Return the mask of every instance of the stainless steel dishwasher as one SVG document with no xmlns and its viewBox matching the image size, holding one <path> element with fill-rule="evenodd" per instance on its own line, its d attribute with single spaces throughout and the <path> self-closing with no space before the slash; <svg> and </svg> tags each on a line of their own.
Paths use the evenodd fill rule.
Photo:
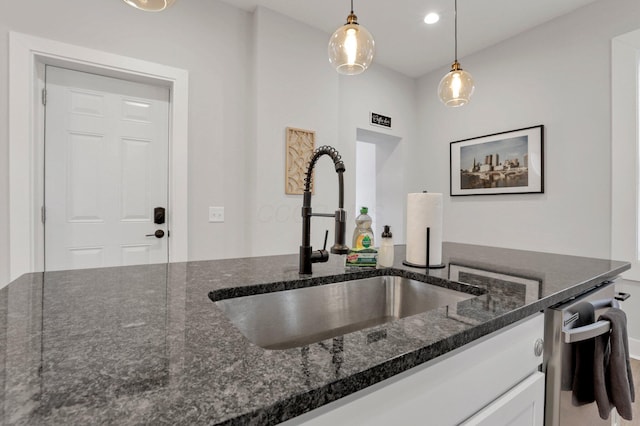
<svg viewBox="0 0 640 426">
<path fill-rule="evenodd" d="M 545 311 L 544 364 L 546 381 L 545 426 L 610 426 L 619 424 L 618 414 L 614 408 L 607 420 L 601 419 L 595 402 L 579 406 L 575 406 L 572 401 L 573 357 L 574 343 L 586 340 L 610 331 L 609 321 L 597 321 L 590 325 L 576 326 L 578 305 L 584 302 L 590 302 L 594 307 L 596 320 L 601 313 L 612 306 L 619 307 L 615 286 L 613 281 L 606 281 L 587 292 L 551 307 Z"/>
</svg>

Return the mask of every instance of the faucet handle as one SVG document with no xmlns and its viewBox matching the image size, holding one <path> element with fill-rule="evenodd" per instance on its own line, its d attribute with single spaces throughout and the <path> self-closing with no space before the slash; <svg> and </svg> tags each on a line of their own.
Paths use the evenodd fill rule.
<svg viewBox="0 0 640 426">
<path fill-rule="evenodd" d="M 329 258 L 329 253 L 326 249 L 326 247 L 328 236 L 328 230 L 326 230 L 325 235 L 324 245 L 323 249 L 311 252 L 310 257 L 311 263 L 323 262 L 327 262 Z"/>
</svg>

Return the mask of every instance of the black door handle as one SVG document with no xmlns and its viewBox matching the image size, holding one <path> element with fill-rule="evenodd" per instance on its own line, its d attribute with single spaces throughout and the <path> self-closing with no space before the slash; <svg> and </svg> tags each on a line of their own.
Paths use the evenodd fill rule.
<svg viewBox="0 0 640 426">
<path fill-rule="evenodd" d="M 146 234 L 145 236 L 149 237 L 154 236 L 157 238 L 163 238 L 165 234 L 164 231 L 159 229 L 160 230 L 156 230 L 155 233 L 151 234 Z"/>
</svg>

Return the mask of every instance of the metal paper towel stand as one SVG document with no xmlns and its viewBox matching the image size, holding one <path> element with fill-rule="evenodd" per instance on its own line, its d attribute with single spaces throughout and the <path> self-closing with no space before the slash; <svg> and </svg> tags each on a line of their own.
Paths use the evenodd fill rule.
<svg viewBox="0 0 640 426">
<path fill-rule="evenodd" d="M 406 260 L 403 260 L 403 264 L 407 266 L 418 268 L 435 269 L 440 269 L 445 267 L 446 265 L 442 263 L 437 265 L 430 265 L 430 227 L 426 227 L 426 261 L 425 265 L 420 265 L 412 263 Z"/>
</svg>

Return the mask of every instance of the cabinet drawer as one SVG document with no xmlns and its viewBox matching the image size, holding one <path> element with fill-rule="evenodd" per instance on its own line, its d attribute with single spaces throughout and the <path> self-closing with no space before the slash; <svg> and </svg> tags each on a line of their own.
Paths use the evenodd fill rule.
<svg viewBox="0 0 640 426">
<path fill-rule="evenodd" d="M 466 421 L 460 426 L 543 426 L 544 419 L 545 377 L 544 373 L 536 372 L 533 374 Z"/>
</svg>

